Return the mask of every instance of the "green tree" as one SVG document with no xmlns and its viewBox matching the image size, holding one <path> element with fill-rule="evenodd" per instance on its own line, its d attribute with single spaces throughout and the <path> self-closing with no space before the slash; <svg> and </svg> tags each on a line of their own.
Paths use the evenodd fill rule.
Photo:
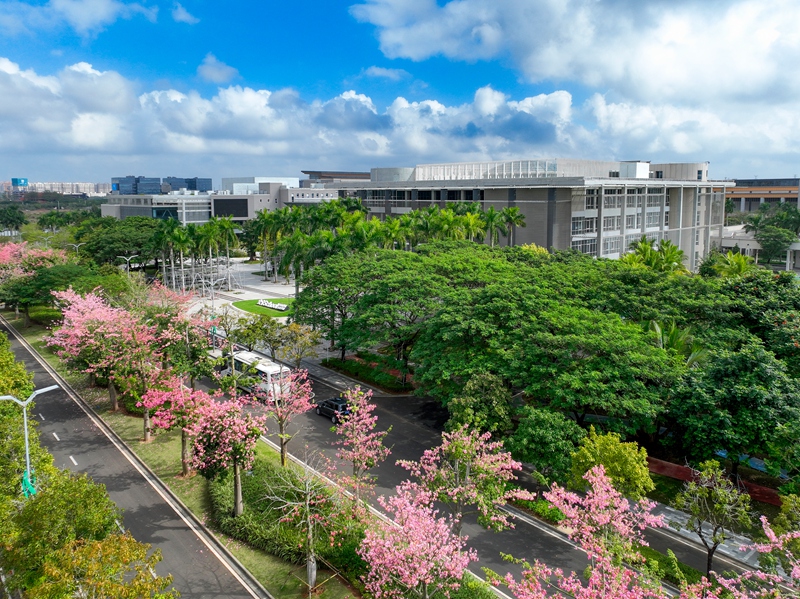
<svg viewBox="0 0 800 599">
<path fill-rule="evenodd" d="M 96 484 L 84 475 L 74 475 L 64 471 L 57 471 L 44 482 L 38 493 L 26 501 L 19 512 L 14 515 L 13 522 L 19 533 L 12 547 L 4 557 L 9 571 L 13 571 L 10 581 L 12 588 L 28 588 L 40 582 L 44 574 L 44 563 L 64 546 L 76 540 L 94 541 L 103 539 L 116 530 L 120 512 L 109 498 L 103 485 Z"/>
<path fill-rule="evenodd" d="M 798 235 L 793 231 L 770 225 L 763 225 L 754 235 L 755 239 L 761 247 L 760 255 L 766 264 L 770 264 L 774 258 L 783 256 L 792 244 L 798 242 Z"/>
<path fill-rule="evenodd" d="M 500 377 L 489 373 L 481 373 L 472 376 L 464 387 L 463 392 L 451 400 L 447 405 L 450 416 L 446 426 L 450 430 L 458 429 L 465 425 L 472 430 L 477 430 L 481 432 L 503 433 L 511 429 L 511 392 Z"/>
<path fill-rule="evenodd" d="M 532 465 L 545 483 L 555 482 L 563 486 L 569 477 L 572 463 L 571 456 L 586 433 L 572 420 L 561 413 L 526 405 L 520 412 L 520 419 L 518 427 L 506 444 L 515 459 Z"/>
<path fill-rule="evenodd" d="M 493 247 L 498 243 L 500 234 L 506 236 L 507 232 L 505 223 L 505 219 L 501 211 L 497 211 L 493 206 L 484 212 L 483 218 L 486 229 L 486 236 L 490 242 L 490 246 Z"/>
<path fill-rule="evenodd" d="M 303 359 L 317 356 L 317 346 L 321 339 L 321 334 L 310 327 L 296 323 L 292 323 L 282 328 L 281 334 L 281 345 L 278 353 L 282 359 L 289 361 L 295 369 L 299 369 Z"/>
<path fill-rule="evenodd" d="M 740 276 L 754 269 L 755 267 L 753 258 L 744 255 L 740 253 L 735 253 L 729 250 L 726 254 L 721 254 L 713 266 L 714 271 L 721 276 L 727 278 Z"/>
<path fill-rule="evenodd" d="M 800 406 L 800 382 L 788 375 L 785 365 L 780 361 L 758 341 L 750 341 L 738 351 L 720 350 L 713 352 L 705 368 L 692 370 L 677 391 L 669 409 L 669 415 L 674 424 L 672 438 L 680 441 L 680 451 L 697 460 L 708 459 L 721 449 L 726 449 L 733 464 L 733 474 L 737 472 L 740 455 L 764 454 L 777 424 L 786 421 Z"/>
<path fill-rule="evenodd" d="M 515 246 L 516 227 L 525 227 L 525 217 L 520 211 L 519 207 L 514 206 L 503 208 L 501 211 L 503 221 L 509 233 L 509 246 Z"/>
<path fill-rule="evenodd" d="M 580 446 L 572 455 L 570 483 L 574 488 L 581 490 L 587 485 L 584 476 L 595 465 L 602 464 L 614 487 L 622 494 L 636 501 L 655 488 L 649 473 L 646 450 L 633 442 L 622 442 L 620 436 L 615 433 L 596 434 L 594 427 L 590 427 L 589 434 L 580 441 Z"/>
<path fill-rule="evenodd" d="M 19 231 L 22 226 L 28 223 L 28 221 L 21 209 L 15 205 L 0 207 L 0 227 L 6 231 Z"/>
<path fill-rule="evenodd" d="M 689 517 L 685 527 L 699 536 L 707 552 L 706 574 L 710 577 L 713 567 L 713 558 L 718 546 L 728 538 L 732 528 L 736 526 L 748 528 L 752 525 L 750 513 L 750 499 L 748 494 L 739 491 L 714 459 L 700 464 L 699 469 L 692 480 L 685 483 L 684 488 L 676 497 L 673 503 L 673 507 L 687 513 Z"/>
</svg>

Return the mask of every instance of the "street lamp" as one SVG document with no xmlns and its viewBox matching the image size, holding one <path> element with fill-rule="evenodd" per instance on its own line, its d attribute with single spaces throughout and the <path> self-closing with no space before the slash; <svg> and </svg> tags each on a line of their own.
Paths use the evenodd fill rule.
<svg viewBox="0 0 800 599">
<path fill-rule="evenodd" d="M 76 255 L 78 255 L 79 251 L 79 249 L 81 246 L 86 244 L 88 242 L 83 242 L 75 244 L 71 243 L 66 244 L 75 248 Z"/>
<path fill-rule="evenodd" d="M 126 261 L 126 271 L 129 277 L 130 269 L 130 261 L 134 258 L 140 257 L 138 256 L 140 255 L 135 255 L 128 257 L 120 255 L 116 256 Z"/>
<path fill-rule="evenodd" d="M 0 396 L 0 401 L 5 400 L 12 401 L 23 408 L 23 415 L 24 437 L 25 448 L 26 468 L 22 483 L 23 493 L 27 497 L 36 493 L 35 482 L 32 476 L 30 461 L 30 455 L 27 416 L 27 407 L 34 398 L 39 395 L 60 388 L 57 384 L 48 387 L 34 391 L 24 402 L 11 395 L 6 395 Z"/>
<path fill-rule="evenodd" d="M 42 238 L 43 238 L 45 242 L 46 248 L 49 248 L 49 244 L 50 240 L 54 235 L 43 235 Z"/>
</svg>

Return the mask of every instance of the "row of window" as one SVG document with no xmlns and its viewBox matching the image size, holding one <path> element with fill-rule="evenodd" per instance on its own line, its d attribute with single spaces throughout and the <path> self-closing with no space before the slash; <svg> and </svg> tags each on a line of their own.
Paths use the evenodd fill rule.
<svg viewBox="0 0 800 599">
<path fill-rule="evenodd" d="M 572 235 L 576 235 L 593 234 L 597 232 L 598 222 L 598 217 L 572 217 L 571 224 Z M 622 223 L 622 216 L 604 216 L 603 223 L 603 232 L 614 231 L 620 231 Z M 642 221 L 642 216 L 640 212 L 635 214 L 630 214 L 625 216 L 625 229 L 641 229 Z M 645 219 L 645 226 L 649 228 L 662 226 L 660 212 L 647 212 Z M 664 212 L 663 227 L 669 227 L 669 212 Z"/>
</svg>

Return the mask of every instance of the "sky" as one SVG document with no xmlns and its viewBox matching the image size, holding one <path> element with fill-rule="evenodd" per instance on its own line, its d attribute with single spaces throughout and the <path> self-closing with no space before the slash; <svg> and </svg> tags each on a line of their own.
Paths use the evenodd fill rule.
<svg viewBox="0 0 800 599">
<path fill-rule="evenodd" d="M 800 173 L 800 0 L 297 0 L 293 2 L 266 0 L 140 0 L 0 0 L 0 181 L 23 176 L 32 181 L 108 181 L 115 175 L 210 177 L 259 176 L 301 176 L 300 170 L 364 170 L 381 166 L 411 166 L 428 163 L 565 157 L 604 160 L 648 160 L 654 162 L 710 162 L 710 178 L 794 177 Z"/>
</svg>

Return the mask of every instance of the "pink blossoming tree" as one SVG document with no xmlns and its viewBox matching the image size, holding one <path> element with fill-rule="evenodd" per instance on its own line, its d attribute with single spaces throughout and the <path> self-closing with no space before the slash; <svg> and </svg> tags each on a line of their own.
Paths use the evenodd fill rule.
<svg viewBox="0 0 800 599">
<path fill-rule="evenodd" d="M 288 428 L 292 420 L 298 415 L 308 411 L 316 405 L 312 402 L 311 384 L 307 377 L 307 370 L 295 370 L 285 377 L 279 386 L 273 385 L 268 393 L 258 390 L 254 395 L 257 401 L 264 404 L 267 417 L 275 422 L 278 428 L 278 434 L 282 466 L 287 467 L 287 445 L 294 435 L 289 433 Z"/>
<path fill-rule="evenodd" d="M 453 532 L 460 535 L 464 514 L 477 513 L 479 522 L 485 527 L 495 530 L 502 530 L 513 526 L 506 513 L 499 509 L 510 499 L 534 499 L 535 495 L 523 490 L 509 488 L 508 482 L 516 480 L 515 472 L 521 470 L 521 464 L 513 459 L 509 452 L 503 450 L 503 441 L 492 442 L 490 433 L 481 434 L 463 426 L 449 433 L 443 433 L 441 446 L 425 451 L 419 462 L 400 460 L 398 464 L 410 471 L 428 491 L 447 506 L 453 517 Z"/>
<path fill-rule="evenodd" d="M 407 481 L 398 488 L 395 496 L 377 498 L 394 522 L 379 521 L 366 530 L 364 540 L 358 553 L 367 563 L 369 569 L 363 580 L 367 589 L 376 599 L 403 599 L 409 597 L 429 599 L 438 593 L 445 597 L 458 588 L 469 563 L 478 559 L 474 550 L 465 550 L 466 538 L 452 533 L 452 517 L 438 517 L 438 511 L 431 507 L 434 498 L 427 490 Z"/>
<path fill-rule="evenodd" d="M 193 464 L 204 478 L 212 480 L 219 476 L 226 476 L 232 467 L 234 474 L 234 516 L 242 515 L 243 509 L 241 478 L 241 470 L 251 468 L 254 459 L 256 443 L 263 430 L 264 419 L 245 412 L 241 402 L 231 401 L 222 403 L 210 402 L 199 407 L 197 422 L 188 430 L 195 438 L 193 446 Z"/>
<path fill-rule="evenodd" d="M 523 576 L 519 582 L 509 573 L 503 579 L 491 572 L 490 579 L 496 584 L 503 581 L 517 599 L 547 599 L 556 590 L 579 599 L 667 599 L 659 581 L 649 576 L 645 561 L 637 551 L 636 545 L 647 545 L 642 533 L 647 526 L 663 526 L 661 519 L 650 513 L 655 504 L 644 500 L 632 505 L 613 487 L 602 465 L 591 468 L 584 478 L 591 485 L 585 497 L 568 492 L 556 485 L 544 495 L 553 505 L 564 513 L 566 519 L 561 523 L 569 532 L 569 536 L 589 557 L 591 564 L 587 582 L 576 573 L 566 574 L 558 569 L 552 569 L 537 561 L 532 564 L 504 556 L 523 565 Z M 636 565 L 635 571 L 624 564 Z"/>
<path fill-rule="evenodd" d="M 190 431 L 206 408 L 213 400 L 208 394 L 201 390 L 193 390 L 184 386 L 183 381 L 178 377 L 173 376 L 163 383 L 163 388 L 150 388 L 144 395 L 140 403 L 142 407 L 148 410 L 154 410 L 152 421 L 155 427 L 166 430 L 181 429 L 181 459 L 183 476 L 189 476 L 192 460 L 189 445 L 191 435 Z"/>
<path fill-rule="evenodd" d="M 391 429 L 384 431 L 376 431 L 377 417 L 373 412 L 376 406 L 370 402 L 372 391 L 363 392 L 358 386 L 353 389 L 348 389 L 345 394 L 351 414 L 341 416 L 335 430 L 340 439 L 333 444 L 339 447 L 335 457 L 352 463 L 352 476 L 342 481 L 346 487 L 352 488 L 357 503 L 360 499 L 361 491 L 371 485 L 372 480 L 368 473 L 370 469 L 386 459 L 392 451 L 382 443 Z"/>
</svg>

